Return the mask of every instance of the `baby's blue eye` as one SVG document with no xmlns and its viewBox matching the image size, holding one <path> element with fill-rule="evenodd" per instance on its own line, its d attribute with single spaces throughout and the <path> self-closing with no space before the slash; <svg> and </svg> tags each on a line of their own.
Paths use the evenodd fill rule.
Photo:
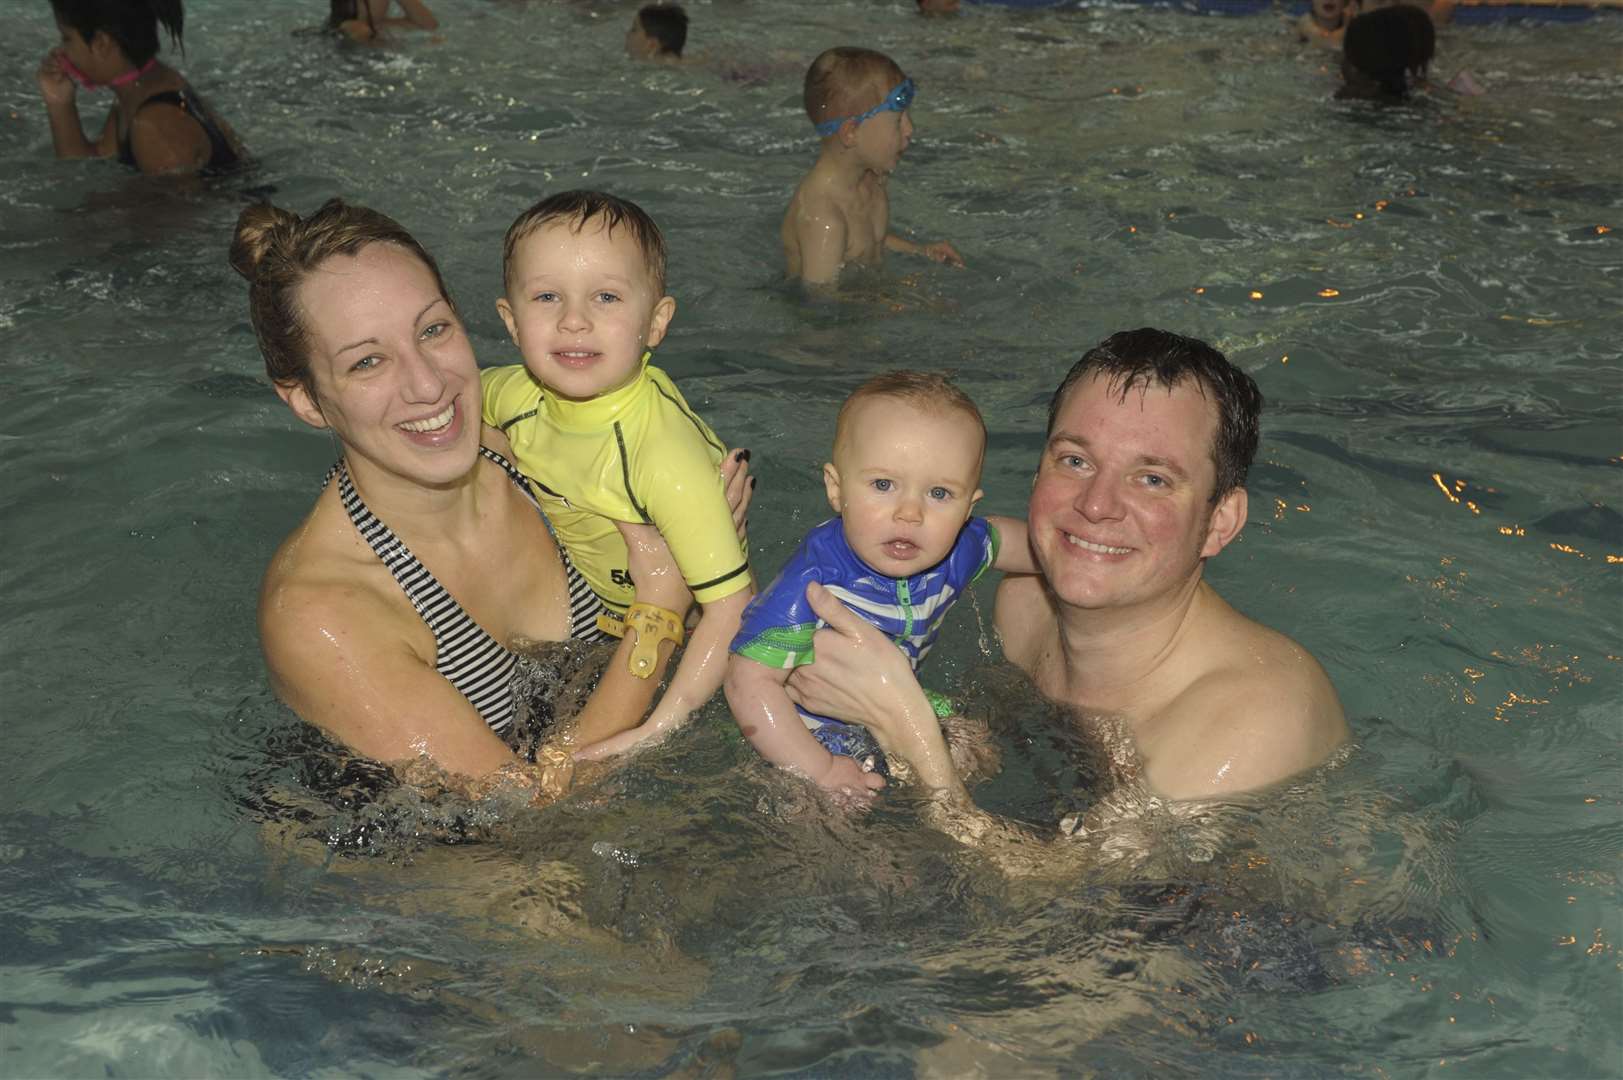
<svg viewBox="0 0 1623 1080">
<path fill-rule="evenodd" d="M 891 490 L 893 486 L 893 481 L 882 478 L 872 481 L 872 485 L 875 490 L 881 492 L 887 492 Z"/>
<path fill-rule="evenodd" d="M 945 500 L 951 498 L 951 493 L 949 489 L 941 486 L 937 486 L 930 489 L 929 494 L 932 499 L 941 500 Z"/>
</svg>

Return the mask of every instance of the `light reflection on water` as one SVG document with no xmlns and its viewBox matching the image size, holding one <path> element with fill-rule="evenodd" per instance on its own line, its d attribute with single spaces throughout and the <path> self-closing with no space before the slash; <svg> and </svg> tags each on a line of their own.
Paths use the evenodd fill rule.
<svg viewBox="0 0 1623 1080">
<path fill-rule="evenodd" d="M 987 10 L 928 29 L 886 5 L 691 5 L 714 67 L 637 70 L 619 62 L 620 19 L 587 5 L 440 3 L 445 42 L 373 54 L 288 34 L 305 16 L 232 0 L 191 4 L 185 69 L 264 160 L 259 172 L 225 189 L 165 199 L 103 164 L 50 162 L 30 77 L 48 17 L 3 70 L 0 287 L 6 707 L 1 928 L 18 1073 L 510 1072 L 604 1060 L 611 1071 L 1018 1072 L 1413 1075 L 1459 1065 L 1474 1075 L 1599 1075 L 1617 1058 L 1618 647 L 1618 358 L 1616 193 L 1620 23 L 1444 30 L 1438 73 L 1468 65 L 1491 94 L 1380 113 L 1325 101 L 1329 78 L 1260 19 L 1210 20 L 1136 9 L 1028 15 Z M 1343 763 L 1259 803 L 1181 814 L 1145 805 L 1136 851 L 1051 882 L 1010 880 L 920 824 L 905 793 L 845 820 L 754 761 L 719 704 L 675 744 L 540 815 L 389 792 L 346 807 L 311 792 L 365 787 L 270 700 L 253 636 L 252 597 L 265 557 L 310 501 L 333 447 L 296 427 L 264 385 L 224 243 L 248 187 L 305 210 L 336 192 L 394 213 L 439 255 L 487 364 L 511 359 L 491 309 L 505 224 L 543 189 L 598 183 L 637 198 L 667 227 L 680 312 L 661 358 L 720 432 L 752 448 L 763 488 L 751 526 L 758 564 L 770 571 L 824 511 L 817 475 L 839 400 L 864 373 L 893 365 L 951 369 L 988 414 L 987 510 L 1020 513 L 1049 388 L 1079 350 L 1114 329 L 1148 323 L 1208 337 L 1259 378 L 1270 402 L 1246 535 L 1210 568 L 1225 597 L 1299 639 L 1325 661 L 1352 715 L 1358 745 Z M 858 303 L 807 308 L 777 284 L 776 215 L 811 153 L 797 99 L 808 53 L 851 39 L 893 52 L 919 81 L 918 138 L 893 181 L 897 224 L 965 251 L 965 274 L 901 262 L 857 285 Z M 991 721 L 1004 763 L 977 799 L 1042 834 L 1107 795 L 1106 771 L 1023 685 L 984 656 L 985 610 L 961 604 L 927 670 L 932 685 L 962 689 Z"/>
</svg>

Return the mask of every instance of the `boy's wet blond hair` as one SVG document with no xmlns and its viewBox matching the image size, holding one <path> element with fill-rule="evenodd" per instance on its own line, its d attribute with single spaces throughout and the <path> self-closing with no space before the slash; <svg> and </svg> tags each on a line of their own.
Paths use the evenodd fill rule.
<svg viewBox="0 0 1623 1080">
<path fill-rule="evenodd" d="M 805 111 L 814 126 L 830 119 L 857 115 L 882 102 L 887 93 L 907 77 L 890 57 L 876 51 L 855 47 L 837 47 L 825 51 L 813 61 L 806 74 L 803 95 Z"/>
<path fill-rule="evenodd" d="M 922 411 L 940 414 L 959 412 L 972 420 L 979 433 L 980 453 L 984 457 L 987 434 L 983 417 L 972 399 L 946 377 L 938 374 L 906 370 L 900 370 L 879 375 L 869 379 L 854 390 L 843 404 L 838 415 L 834 440 L 834 456 L 838 456 L 840 447 L 847 437 L 852 415 L 857 404 L 870 398 L 885 397 L 904 402 Z"/>
</svg>

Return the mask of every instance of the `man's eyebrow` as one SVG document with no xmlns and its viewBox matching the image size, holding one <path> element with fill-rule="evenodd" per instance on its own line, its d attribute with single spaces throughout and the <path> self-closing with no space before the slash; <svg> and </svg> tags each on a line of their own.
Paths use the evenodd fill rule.
<svg viewBox="0 0 1623 1080">
<path fill-rule="evenodd" d="M 339 348 L 334 355 L 338 355 L 363 345 L 377 344 L 379 340 L 375 337 L 367 337 Z M 436 297 L 417 313 L 413 320 L 413 324 L 422 319 L 423 315 L 439 303 L 445 302 L 443 297 Z"/>
</svg>

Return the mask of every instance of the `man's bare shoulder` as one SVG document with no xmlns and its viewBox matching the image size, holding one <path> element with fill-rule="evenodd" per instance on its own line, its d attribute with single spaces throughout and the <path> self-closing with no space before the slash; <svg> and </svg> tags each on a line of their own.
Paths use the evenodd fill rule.
<svg viewBox="0 0 1623 1080">
<path fill-rule="evenodd" d="M 1006 658 L 1029 673 L 1039 657 L 1044 643 L 1052 640 L 1058 626 L 1052 598 L 1039 575 L 1009 574 L 1004 576 L 997 589 L 994 613 L 994 625 L 1000 636 Z"/>
<path fill-rule="evenodd" d="M 1205 654 L 1188 681 L 1141 735 L 1140 748 L 1145 757 L 1146 779 L 1159 794 L 1178 799 L 1213 797 L 1265 788 L 1325 761 L 1349 736 L 1341 703 L 1327 674 L 1313 655 L 1293 640 L 1224 606 L 1220 617 L 1203 628 Z"/>
</svg>

